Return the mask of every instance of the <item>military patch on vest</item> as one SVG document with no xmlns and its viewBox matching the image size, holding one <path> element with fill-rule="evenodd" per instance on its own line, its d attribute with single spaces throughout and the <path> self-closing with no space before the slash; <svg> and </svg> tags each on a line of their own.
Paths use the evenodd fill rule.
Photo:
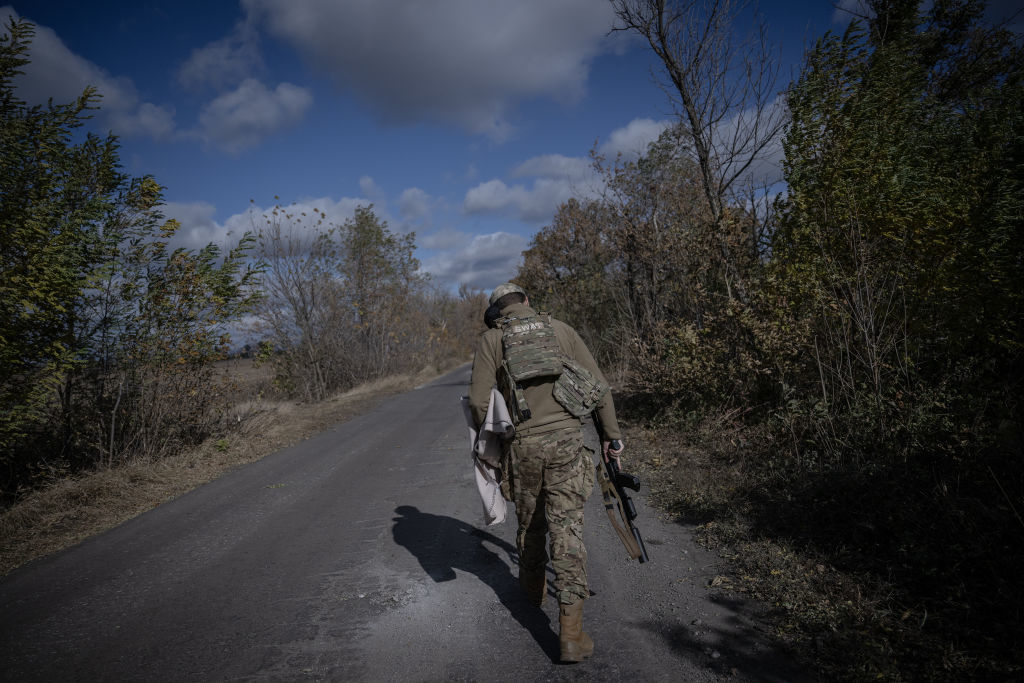
<svg viewBox="0 0 1024 683">
<path fill-rule="evenodd" d="M 571 358 L 564 358 L 564 369 L 556 381 L 553 390 L 553 396 L 569 413 L 577 417 L 584 417 L 593 411 L 609 389 L 608 385 L 601 381 L 581 365 Z"/>
<path fill-rule="evenodd" d="M 548 316 L 539 315 L 520 318 L 506 317 L 496 321 L 502 330 L 503 357 L 515 382 L 520 382 L 539 377 L 555 377 L 561 374 L 563 369 L 563 355 Z"/>
</svg>

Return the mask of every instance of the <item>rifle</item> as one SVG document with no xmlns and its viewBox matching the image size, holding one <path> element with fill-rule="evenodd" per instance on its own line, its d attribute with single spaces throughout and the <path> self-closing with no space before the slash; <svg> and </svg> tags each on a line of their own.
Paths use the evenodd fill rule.
<svg viewBox="0 0 1024 683">
<path fill-rule="evenodd" d="M 621 472 L 617 459 L 610 457 L 605 459 L 603 451 L 600 457 L 601 463 L 596 467 L 606 511 L 613 527 L 626 549 L 631 559 L 638 559 L 641 564 L 649 560 L 643 540 L 639 530 L 632 521 L 638 516 L 635 506 L 626 489 L 639 491 L 640 483 L 638 476 Z M 593 419 L 598 432 L 599 440 L 603 442 L 604 432 L 598 414 L 594 410 Z M 622 447 L 617 440 L 611 440 L 612 450 L 618 450 Z"/>
</svg>

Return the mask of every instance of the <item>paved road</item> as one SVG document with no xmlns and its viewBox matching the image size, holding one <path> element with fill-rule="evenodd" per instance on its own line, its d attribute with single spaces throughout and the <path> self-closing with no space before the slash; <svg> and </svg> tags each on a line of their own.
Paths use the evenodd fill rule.
<svg viewBox="0 0 1024 683">
<path fill-rule="evenodd" d="M 705 586 L 716 573 L 713 558 L 694 546 L 686 528 L 661 519 L 641 502 L 641 522 L 652 561 L 643 565 L 626 560 L 595 493 L 588 504 L 586 533 L 593 595 L 586 605 L 585 626 L 597 644 L 594 658 L 578 665 L 558 665 L 557 614 L 551 598 L 543 611 L 522 602 L 516 579 L 513 521 L 484 529 L 467 453 L 467 434 L 458 400 L 467 390 L 469 367 L 465 366 L 431 383 L 386 401 L 371 412 L 239 470 L 66 551 L 22 567 L 0 581 L 0 681 L 505 681 L 632 679 L 644 681 L 791 681 L 800 678 L 766 642 L 748 607 L 713 595 Z"/>
</svg>

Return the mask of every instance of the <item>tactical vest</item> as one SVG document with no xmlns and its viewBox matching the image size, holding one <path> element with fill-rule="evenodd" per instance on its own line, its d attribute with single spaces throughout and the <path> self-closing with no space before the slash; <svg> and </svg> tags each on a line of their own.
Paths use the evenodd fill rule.
<svg viewBox="0 0 1024 683">
<path fill-rule="evenodd" d="M 545 313 L 534 316 L 527 316 L 519 318 L 506 317 L 497 321 L 502 330 L 503 359 L 508 363 L 510 373 L 515 381 L 519 382 L 540 377 L 557 376 L 561 374 L 563 366 L 562 361 L 563 356 L 549 317 Z"/>
<path fill-rule="evenodd" d="M 552 395 L 569 413 L 581 418 L 593 410 L 609 388 L 576 362 L 563 354 L 548 315 L 541 313 L 534 316 L 515 317 L 507 316 L 495 321 L 502 332 L 502 346 L 503 352 L 502 369 L 499 375 L 499 389 L 505 398 L 515 425 L 530 419 L 531 413 L 520 382 L 537 378 L 556 377 Z"/>
<path fill-rule="evenodd" d="M 525 397 L 521 382 L 537 378 L 558 376 L 563 369 L 562 354 L 549 317 L 545 313 L 534 316 L 515 317 L 507 316 L 497 319 L 496 324 L 502 331 L 502 347 L 503 357 L 499 379 L 499 389 L 504 396 L 513 421 L 517 425 L 531 418 L 532 414 Z"/>
</svg>

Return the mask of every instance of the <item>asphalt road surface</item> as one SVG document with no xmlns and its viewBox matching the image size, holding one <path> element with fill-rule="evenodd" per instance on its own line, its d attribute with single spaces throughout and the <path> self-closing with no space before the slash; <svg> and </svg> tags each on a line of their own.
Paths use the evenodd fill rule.
<svg viewBox="0 0 1024 683">
<path fill-rule="evenodd" d="M 659 517 L 636 496 L 651 562 L 630 562 L 608 523 L 597 488 L 588 503 L 585 533 L 592 595 L 585 605 L 584 626 L 596 643 L 594 657 L 577 665 L 558 664 L 557 609 L 550 595 L 544 610 L 527 606 L 518 590 L 513 515 L 503 524 L 485 528 L 468 453 L 468 436 L 458 398 L 467 392 L 468 365 L 427 385 L 385 401 L 372 411 L 230 474 L 75 547 L 25 566 L 0 581 L 0 681 L 523 681 L 602 680 L 675 681 L 792 681 L 804 678 L 768 642 L 754 607 L 718 594 L 707 586 L 717 572 L 714 558 L 694 545 L 688 528 Z"/>
</svg>

